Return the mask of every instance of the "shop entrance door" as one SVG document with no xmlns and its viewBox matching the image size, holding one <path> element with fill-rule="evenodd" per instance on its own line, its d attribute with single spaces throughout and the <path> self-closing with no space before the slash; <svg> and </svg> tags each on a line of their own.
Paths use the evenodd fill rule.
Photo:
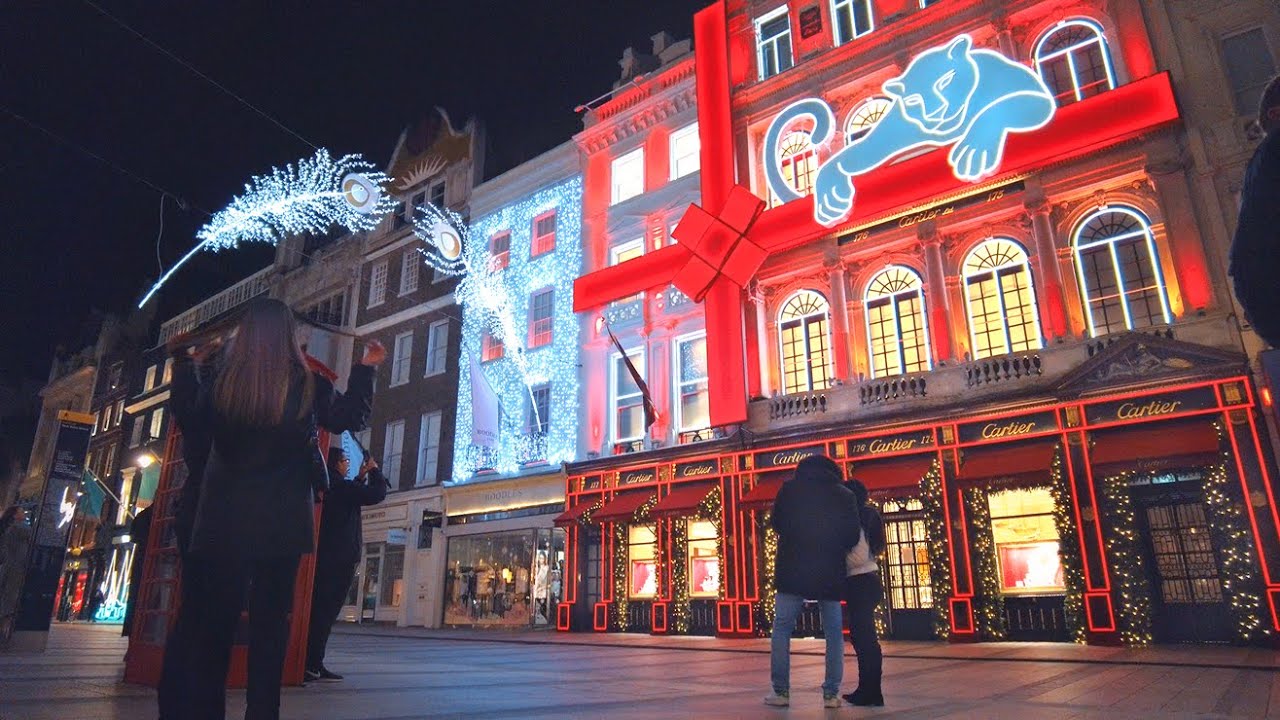
<svg viewBox="0 0 1280 720">
<path fill-rule="evenodd" d="M 363 571 L 361 575 L 362 591 L 360 595 L 360 609 L 359 622 L 375 622 L 377 608 L 382 566 L 382 543 L 367 543 Z"/>
<path fill-rule="evenodd" d="M 1152 588 L 1151 599 L 1154 637 L 1160 642 L 1229 642 L 1231 638 L 1229 618 L 1221 584 L 1219 555 L 1213 544 L 1204 504 L 1197 496 L 1166 496 L 1149 499 L 1137 513 L 1146 543 L 1148 573 Z"/>
<path fill-rule="evenodd" d="M 928 552 L 928 541 L 922 504 L 918 498 L 894 499 L 884 500 L 881 507 L 885 524 L 886 547 L 882 567 L 882 578 L 885 588 L 887 636 L 897 639 L 922 640 L 934 639 L 933 616 L 933 603 Z"/>
</svg>

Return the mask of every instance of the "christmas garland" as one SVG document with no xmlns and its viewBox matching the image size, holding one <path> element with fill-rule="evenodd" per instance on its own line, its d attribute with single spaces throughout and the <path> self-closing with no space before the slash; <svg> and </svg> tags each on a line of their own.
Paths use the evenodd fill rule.
<svg viewBox="0 0 1280 720">
<path fill-rule="evenodd" d="M 988 488 L 972 488 L 961 492 L 969 522 L 970 539 L 973 551 L 970 555 L 977 580 L 974 599 L 975 620 L 979 636 L 985 640 L 1004 640 L 1007 634 L 1004 624 L 1004 598 L 1001 588 L 998 570 L 988 497 Z"/>
<path fill-rule="evenodd" d="M 1238 643 L 1248 643 L 1272 636 L 1274 632 L 1264 621 L 1264 603 L 1256 590 L 1258 582 L 1253 573 L 1256 564 L 1253 541 L 1245 516 L 1245 509 L 1228 473 L 1229 454 L 1223 451 L 1221 461 L 1211 469 L 1203 484 L 1207 516 L 1215 545 L 1219 552 L 1222 564 L 1222 588 L 1234 625 L 1234 634 Z M 1221 425 L 1216 425 L 1220 438 L 1224 431 Z"/>
<path fill-rule="evenodd" d="M 943 508 L 942 481 L 939 463 L 936 458 L 920 483 L 922 504 L 924 508 L 929 547 L 930 580 L 933 608 L 933 622 L 935 635 L 944 641 L 951 636 L 951 628 L 949 607 L 952 587 L 950 567 L 947 560 L 949 541 Z"/>
<path fill-rule="evenodd" d="M 758 606 L 757 625 L 757 635 L 766 636 L 766 628 L 771 630 L 775 615 L 776 595 L 776 558 L 778 543 L 778 537 L 771 524 L 771 510 L 762 513 L 761 520 L 764 530 L 764 551 L 762 560 L 763 564 L 760 581 L 760 601 Z"/>
<path fill-rule="evenodd" d="M 629 631 L 629 590 L 628 586 L 629 566 L 629 541 L 628 532 L 629 524 L 615 523 L 614 528 L 615 551 L 614 556 L 614 585 L 613 626 L 615 631 L 624 632 Z M 655 495 L 649 499 L 634 512 L 630 524 L 645 524 L 652 509 L 658 501 Z M 655 542 L 655 561 L 661 551 L 661 542 Z M 655 579 L 660 594 L 661 572 Z M 662 567 L 656 563 L 654 567 Z"/>
<path fill-rule="evenodd" d="M 1050 489 L 1054 504 L 1054 519 L 1059 538 L 1059 552 L 1066 591 L 1064 599 L 1064 616 L 1068 636 L 1078 643 L 1086 643 L 1086 630 L 1084 614 L 1084 586 L 1083 565 L 1078 538 L 1078 530 L 1072 509 L 1073 505 L 1066 475 L 1063 471 L 1062 450 L 1060 446 L 1055 453 L 1051 465 L 1051 480 Z"/>
<path fill-rule="evenodd" d="M 687 572 L 688 554 L 688 520 L 682 518 L 671 521 L 672 528 L 671 539 L 671 582 L 670 627 L 676 634 L 688 634 L 691 614 Z"/>
<path fill-rule="evenodd" d="M 1116 612 L 1121 640 L 1126 646 L 1146 646 L 1152 643 L 1152 626 L 1149 579 L 1143 567 L 1143 553 L 1138 536 L 1134 507 L 1130 492 L 1130 479 L 1139 473 L 1125 471 L 1105 478 L 1102 483 L 1102 492 L 1099 508 L 1100 520 L 1106 529 L 1105 542 L 1112 578 L 1119 594 L 1119 607 Z"/>
</svg>

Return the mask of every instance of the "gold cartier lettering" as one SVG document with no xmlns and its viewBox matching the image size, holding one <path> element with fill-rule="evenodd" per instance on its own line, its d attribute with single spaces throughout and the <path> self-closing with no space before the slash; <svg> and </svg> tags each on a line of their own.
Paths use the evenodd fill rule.
<svg viewBox="0 0 1280 720">
<path fill-rule="evenodd" d="M 772 458 L 773 465 L 797 464 L 802 460 L 814 455 L 814 451 L 786 451 L 775 453 Z"/>
<path fill-rule="evenodd" d="M 683 468 L 681 474 L 682 477 L 698 476 L 712 474 L 713 467 L 708 465 L 703 465 L 701 466 L 692 466 Z"/>
<path fill-rule="evenodd" d="M 868 448 L 868 452 L 872 454 L 878 454 L 903 451 L 913 449 L 918 444 L 916 439 L 905 440 L 898 438 L 890 440 L 874 440 L 869 443 Z"/>
<path fill-rule="evenodd" d="M 954 213 L 954 206 L 948 205 L 948 206 L 937 208 L 933 208 L 899 218 L 899 228 L 910 227 L 939 217 L 948 215 Z"/>
<path fill-rule="evenodd" d="M 1155 400 L 1143 404 L 1127 402 L 1120 405 L 1116 412 L 1117 419 L 1136 419 L 1171 414 L 1177 412 L 1183 401 L 1163 401 Z"/>
<path fill-rule="evenodd" d="M 994 439 L 1027 434 L 1034 431 L 1036 424 L 1035 422 L 1019 422 L 1015 421 L 1002 424 L 996 423 L 990 423 L 983 427 L 981 437 L 985 439 Z"/>
</svg>

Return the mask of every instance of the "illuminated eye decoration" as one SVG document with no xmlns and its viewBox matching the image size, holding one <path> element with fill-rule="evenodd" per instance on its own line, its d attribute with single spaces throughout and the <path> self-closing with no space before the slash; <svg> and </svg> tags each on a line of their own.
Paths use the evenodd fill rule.
<svg viewBox="0 0 1280 720">
<path fill-rule="evenodd" d="M 433 228 L 432 235 L 435 247 L 443 258 L 449 261 L 457 260 L 461 256 L 462 248 L 462 241 L 457 231 L 450 225 L 443 223 L 437 223 Z"/>
<path fill-rule="evenodd" d="M 428 265 L 441 273 L 452 276 L 469 275 L 468 263 L 462 252 L 469 236 L 467 225 L 457 213 L 446 208 L 439 208 L 430 203 L 415 207 L 413 224 L 415 233 L 425 244 L 420 251 Z"/>
<path fill-rule="evenodd" d="M 365 175 L 357 173 L 352 173 L 343 178 L 341 185 L 343 196 L 349 206 L 354 210 L 363 214 L 373 214 L 377 209 L 379 200 L 382 194 L 380 187 L 374 183 Z"/>
</svg>

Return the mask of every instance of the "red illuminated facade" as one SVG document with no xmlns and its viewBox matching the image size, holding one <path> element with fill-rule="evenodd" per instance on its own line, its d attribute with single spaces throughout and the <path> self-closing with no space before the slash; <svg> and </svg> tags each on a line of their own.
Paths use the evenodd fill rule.
<svg viewBox="0 0 1280 720">
<path fill-rule="evenodd" d="M 889 593 L 884 620 L 890 635 L 907 638 L 1075 640 L 1110 644 L 1173 641 L 1259 641 L 1280 632 L 1280 537 L 1270 440 L 1227 289 L 1220 229 L 1204 219 L 1205 193 L 1179 147 L 1211 122 L 1200 108 L 1212 84 L 1169 49 L 1170 18 L 1132 3 L 1005 2 L 998 13 L 977 0 L 725 0 L 695 17 L 696 63 L 647 75 L 590 111 L 581 143 L 586 154 L 585 273 L 575 287 L 575 304 L 596 343 L 585 361 L 585 446 L 599 455 L 570 468 L 566 513 L 572 567 L 557 621 L 560 629 L 713 633 L 738 637 L 766 632 L 772 614 L 769 509 L 776 490 L 800 458 L 823 451 L 869 485 L 887 520 L 890 547 L 880 566 Z M 975 184 L 956 179 L 945 147 L 899 158 L 857 177 L 853 211 L 833 227 L 816 223 L 810 191 L 823 163 L 876 126 L 897 102 L 883 89 L 920 54 L 961 35 L 1037 72 L 1058 106 L 1050 122 L 1035 130 L 1009 134 L 998 169 Z M 683 205 L 633 211 L 616 202 L 616 170 L 632 144 L 662 144 L 630 135 L 655 124 L 663 91 L 695 72 L 701 191 Z M 644 438 L 616 442 L 621 392 L 599 319 L 637 301 L 646 377 L 662 417 Z M 717 439 L 682 445 L 669 424 L 681 384 L 678 355 L 663 343 L 700 320 L 705 309 L 708 423 Z M 784 127 L 778 147 L 764 148 L 766 131 L 780 111 L 806 96 L 825 100 L 839 125 L 831 142 L 813 142 L 811 123 Z M 618 226 L 637 217 L 657 226 L 655 212 L 678 241 L 657 242 L 646 232 L 643 254 L 609 261 Z M 765 165 L 776 161 L 799 200 L 780 203 L 766 184 Z M 667 169 L 647 167 L 646 183 Z"/>
</svg>

